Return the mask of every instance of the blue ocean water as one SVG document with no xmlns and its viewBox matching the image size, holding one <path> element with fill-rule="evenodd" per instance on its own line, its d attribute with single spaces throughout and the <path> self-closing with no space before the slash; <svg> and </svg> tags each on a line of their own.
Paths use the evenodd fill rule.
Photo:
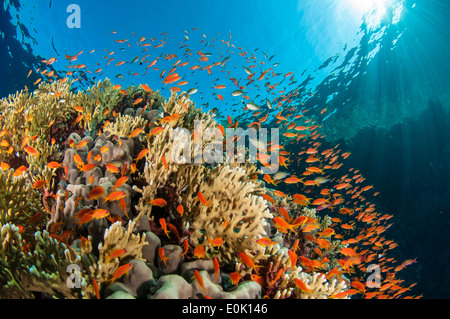
<svg viewBox="0 0 450 319">
<path fill-rule="evenodd" d="M 278 89 L 299 92 L 283 107 L 290 110 L 291 118 L 305 111 L 319 124 L 325 137 L 323 143 L 332 147 L 338 143 L 344 152 L 352 152 L 346 164 L 361 172 L 380 194 L 375 200 L 378 210 L 393 214 L 395 218 L 386 235 L 400 245 L 391 253 L 398 261 L 417 257 L 417 264 L 403 270 L 402 276 L 408 284 L 417 283 L 411 291 L 426 298 L 449 298 L 449 280 L 444 274 L 449 271 L 450 191 L 448 181 L 450 174 L 450 125 L 449 121 L 450 83 L 450 29 L 448 25 L 449 2 L 444 0 L 340 0 L 250 1 L 122 1 L 112 0 L 107 3 L 82 0 L 46 1 L 6 0 L 0 10 L 0 98 L 27 86 L 31 88 L 39 76 L 35 71 L 27 78 L 29 71 L 48 67 L 41 61 L 53 57 L 59 60 L 49 67 L 63 76 L 70 64 L 64 55 L 75 55 L 82 51 L 79 60 L 88 67 L 76 85 L 82 89 L 106 77 L 125 87 L 132 84 L 146 83 L 168 96 L 169 88 L 161 83 L 159 71 L 145 74 L 139 63 L 143 54 L 142 49 L 132 45 L 142 37 L 163 39 L 165 49 L 159 55 L 175 53 L 179 58 L 188 53 L 182 43 L 188 43 L 194 55 L 197 50 L 214 55 L 229 40 L 234 46 L 222 60 L 229 70 L 240 69 L 247 58 L 238 56 L 239 48 L 260 59 L 278 64 L 271 71 L 281 74 Z M 193 98 L 204 110 L 216 108 L 222 120 L 229 114 L 243 123 L 252 122 L 252 115 L 242 111 L 242 98 L 219 104 L 213 85 L 222 84 L 224 74 L 216 74 L 219 80 L 212 84 L 206 73 L 186 74 L 187 86 L 200 88 Z M 72 13 L 68 8 L 75 3 L 80 10 L 80 27 L 71 28 L 68 22 Z M 262 79 L 259 89 L 265 93 L 252 92 L 256 104 L 265 104 L 268 96 Z M 269 110 L 268 124 L 276 124 L 275 116 L 280 109 Z M 103 66 L 111 50 L 115 59 L 108 67 Z M 127 62 L 126 67 L 113 65 L 122 60 Z M 265 70 L 269 66 L 259 64 L 254 69 Z M 151 51 L 148 60 L 153 60 L 158 55 Z"/>
</svg>

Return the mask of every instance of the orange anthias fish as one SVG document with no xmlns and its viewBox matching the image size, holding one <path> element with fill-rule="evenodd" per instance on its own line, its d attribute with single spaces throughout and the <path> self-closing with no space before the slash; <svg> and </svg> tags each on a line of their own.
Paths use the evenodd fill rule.
<svg viewBox="0 0 450 319">
<path fill-rule="evenodd" d="M 143 130 L 142 128 L 138 128 L 134 130 L 129 134 L 129 136 L 127 137 L 132 138 L 133 138 L 139 135 Z"/>
<path fill-rule="evenodd" d="M 177 74 L 179 73 L 171 73 L 173 74 L 169 74 L 163 81 L 163 83 L 168 84 L 174 83 L 175 82 L 181 79 L 181 77 Z"/>
<path fill-rule="evenodd" d="M 113 164 L 110 163 L 106 165 L 107 172 L 108 171 L 112 173 L 119 173 L 120 171 L 120 169 L 116 166 Z"/>
<path fill-rule="evenodd" d="M 152 92 L 152 91 L 147 84 L 142 84 L 141 86 L 144 90 L 144 91 L 148 92 Z"/>
<path fill-rule="evenodd" d="M 205 288 L 203 280 L 199 272 L 195 268 L 194 272 L 194 276 L 196 280 L 199 285 L 203 290 L 203 293 L 206 294 L 206 288 Z"/>
<path fill-rule="evenodd" d="M 105 202 L 110 201 L 110 202 L 115 201 L 117 201 L 125 197 L 126 197 L 126 193 L 121 191 L 113 191 L 104 198 L 105 200 Z"/>
<path fill-rule="evenodd" d="M 37 181 L 33 183 L 32 187 L 36 189 L 43 187 L 46 183 L 46 181 L 44 180 L 37 180 Z"/>
<path fill-rule="evenodd" d="M 97 200 L 105 195 L 105 192 L 102 186 L 98 186 L 94 188 L 88 193 L 87 198 L 89 200 Z"/>
<path fill-rule="evenodd" d="M 273 192 L 274 194 L 275 195 L 279 197 L 286 197 L 286 194 L 281 191 L 279 191 L 277 190 Z"/>
<path fill-rule="evenodd" d="M 233 284 L 237 286 L 239 282 L 242 277 L 238 272 L 234 272 L 229 274 L 229 278 L 232 284 Z"/>
<path fill-rule="evenodd" d="M 162 157 L 162 161 L 165 168 L 166 170 L 170 169 L 168 167 L 167 161 L 164 155 Z"/>
<path fill-rule="evenodd" d="M 114 189 L 120 188 L 123 185 L 127 182 L 128 178 L 128 176 L 122 176 L 121 178 L 117 179 L 117 180 L 114 185 Z"/>
<path fill-rule="evenodd" d="M 219 272 L 219 263 L 217 259 L 217 258 L 214 257 L 213 259 L 213 263 L 215 272 L 214 284 L 216 282 Z"/>
<path fill-rule="evenodd" d="M 301 279 L 298 278 L 294 279 L 295 284 L 297 288 L 298 288 L 303 292 L 311 292 L 311 290 L 307 288 L 306 284 L 301 280 Z"/>
<path fill-rule="evenodd" d="M 257 240 L 256 241 L 257 244 L 263 246 L 261 247 L 272 246 L 276 243 L 271 240 L 272 239 L 265 237 L 263 237 Z"/>
<path fill-rule="evenodd" d="M 211 207 L 211 201 L 206 201 L 202 192 L 198 192 L 198 197 L 201 203 L 205 205 L 206 206 Z"/>
<path fill-rule="evenodd" d="M 165 218 L 160 218 L 159 221 L 160 224 L 167 237 L 170 239 L 170 237 L 168 233 L 169 232 L 167 228 L 167 224 Z"/>
<path fill-rule="evenodd" d="M 276 281 L 279 280 L 284 271 L 284 269 L 282 268 L 278 270 L 277 274 L 273 280 L 269 283 L 269 287 L 273 285 L 273 283 L 274 285 Z"/>
<path fill-rule="evenodd" d="M 145 149 L 143 149 L 138 155 L 135 160 L 136 162 L 143 158 L 149 151 L 149 149 L 147 148 Z"/>
<path fill-rule="evenodd" d="M 280 217 L 274 217 L 272 220 L 272 221 L 278 229 L 282 232 L 286 233 L 288 229 L 294 232 L 297 226 L 296 224 L 290 224 L 282 218 Z"/>
<path fill-rule="evenodd" d="M 126 264 L 121 266 L 114 272 L 113 276 L 110 280 L 111 284 L 112 283 L 117 279 L 122 277 L 123 275 L 128 274 L 129 270 L 133 267 L 133 264 L 132 263 L 128 263 Z"/>
<path fill-rule="evenodd" d="M 156 135 L 163 131 L 164 128 L 162 127 L 155 127 L 155 129 L 154 127 L 148 135 L 148 137 L 150 137 L 154 135 Z"/>
<path fill-rule="evenodd" d="M 80 168 L 80 172 L 86 172 L 91 170 L 97 167 L 97 165 L 93 163 L 89 163 L 89 164 L 84 165 Z"/>
<path fill-rule="evenodd" d="M 16 177 L 21 175 L 28 169 L 23 165 L 21 166 L 15 170 L 15 171 L 13 175 L 13 177 Z"/>
<path fill-rule="evenodd" d="M 216 247 L 221 246 L 224 242 L 222 237 L 217 237 L 213 239 L 209 239 L 208 242 L 208 243 L 214 247 Z"/>
<path fill-rule="evenodd" d="M 292 176 L 290 177 L 285 179 L 284 182 L 287 184 L 295 184 L 301 182 L 303 182 L 303 179 L 300 179 L 294 176 Z"/>
<path fill-rule="evenodd" d="M 157 198 L 150 201 L 151 204 L 156 206 L 163 207 L 167 205 L 167 203 L 164 199 L 160 198 Z"/>
<path fill-rule="evenodd" d="M 27 146 L 23 148 L 25 149 L 24 150 L 30 155 L 35 156 L 39 156 L 40 154 L 32 147 Z"/>
<path fill-rule="evenodd" d="M 116 249 L 112 251 L 107 258 L 107 261 L 110 261 L 112 259 L 118 258 L 124 255 L 128 251 L 125 249 Z"/>
<path fill-rule="evenodd" d="M 96 296 L 97 299 L 100 299 L 100 295 L 99 288 L 97 281 L 93 278 L 91 278 L 94 289 Z"/>
<path fill-rule="evenodd" d="M 200 259 L 205 258 L 206 254 L 205 255 L 205 251 L 202 245 L 199 245 L 195 247 L 194 252 L 194 256 Z"/>
<path fill-rule="evenodd" d="M 179 255 L 181 256 L 185 255 L 187 252 L 189 248 L 189 245 L 187 240 L 185 238 L 183 242 L 184 249 L 183 253 Z"/>
<path fill-rule="evenodd" d="M 105 209 L 97 209 L 92 211 L 92 218 L 99 219 L 105 218 L 105 217 L 109 216 L 109 211 L 108 211 Z"/>
<path fill-rule="evenodd" d="M 165 256 L 164 248 L 162 247 L 161 246 L 158 250 L 158 254 L 161 260 L 161 262 L 162 260 L 164 264 L 167 268 L 167 260 L 171 258 Z"/>
<path fill-rule="evenodd" d="M 46 165 L 50 168 L 55 169 L 55 168 L 59 168 L 63 165 L 54 161 L 51 162 L 50 162 Z"/>
<path fill-rule="evenodd" d="M 256 268 L 264 267 L 261 265 L 255 265 L 255 264 L 252 258 L 243 252 L 239 252 L 238 254 L 238 258 L 249 268 L 253 268 L 258 275 L 257 269 Z"/>
<path fill-rule="evenodd" d="M 183 216 L 184 212 L 184 209 L 182 205 L 180 205 L 182 204 L 178 205 L 176 209 L 179 214 L 181 215 L 179 216 Z"/>
</svg>

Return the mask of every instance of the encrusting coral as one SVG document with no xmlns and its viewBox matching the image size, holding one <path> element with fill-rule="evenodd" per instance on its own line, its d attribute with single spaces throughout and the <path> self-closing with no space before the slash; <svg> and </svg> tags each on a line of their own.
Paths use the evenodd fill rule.
<svg viewBox="0 0 450 319">
<path fill-rule="evenodd" d="M 347 282 L 341 278 L 325 278 L 323 272 L 338 266 L 336 255 L 342 245 L 324 239 L 330 222 L 326 217 L 320 218 L 302 205 L 288 203 L 285 199 L 270 201 L 269 191 L 258 177 L 260 172 L 254 163 L 224 163 L 215 160 L 223 157 L 223 127 L 215 121 L 213 112 L 206 113 L 197 108 L 186 93 L 178 95 L 174 92 L 166 102 L 158 92 L 134 86 L 119 91 L 108 79 L 83 92 L 73 93 L 69 83 L 42 83 L 33 94 L 23 91 L 0 101 L 1 146 L 0 191 L 1 262 L 0 277 L 2 298 L 32 298 L 38 296 L 56 298 L 202 298 L 206 296 L 214 298 L 305 298 L 346 297 Z M 293 221 L 289 231 L 274 223 L 274 216 L 279 216 L 282 208 L 287 210 Z M 75 277 L 79 284 L 74 288 L 67 283 Z M 275 245 L 261 244 L 261 240 L 274 241 Z M 302 267 L 296 264 L 299 250 Z M 298 279 L 306 285 L 301 289 Z M 78 272 L 67 272 L 74 267 Z"/>
</svg>

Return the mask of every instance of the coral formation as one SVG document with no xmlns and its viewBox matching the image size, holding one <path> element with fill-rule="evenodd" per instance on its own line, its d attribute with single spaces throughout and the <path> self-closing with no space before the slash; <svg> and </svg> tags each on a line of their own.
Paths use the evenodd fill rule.
<svg viewBox="0 0 450 319">
<path fill-rule="evenodd" d="M 220 126 L 211 112 L 206 113 L 197 108 L 186 93 L 178 95 L 174 92 L 166 102 L 158 92 L 132 86 L 120 93 L 108 79 L 98 83 L 86 91 L 71 92 L 69 83 L 41 84 L 33 95 L 23 91 L 1 101 L 2 117 L 2 166 L 0 170 L 1 263 L 0 278 L 3 284 L 1 297 L 104 298 L 263 298 L 327 298 L 344 297 L 349 281 L 343 276 L 325 278 L 332 268 L 342 270 L 337 260 L 340 249 L 346 247 L 326 233 L 332 221 L 327 216 L 319 217 L 314 209 L 309 209 L 288 197 L 272 200 L 275 191 L 265 188 L 257 165 L 250 163 L 225 163 L 207 159 L 224 157 Z M 282 215 L 289 220 L 289 229 L 284 229 L 275 222 Z M 70 288 L 69 282 L 75 276 L 79 285 Z M 18 163 L 24 163 L 25 170 L 21 172 Z M 40 153 L 35 155 L 27 145 Z M 78 270 L 70 274 L 68 268 Z"/>
</svg>

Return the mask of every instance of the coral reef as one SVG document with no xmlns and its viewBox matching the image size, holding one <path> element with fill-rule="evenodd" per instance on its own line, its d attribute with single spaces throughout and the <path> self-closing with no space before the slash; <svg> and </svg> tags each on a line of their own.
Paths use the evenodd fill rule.
<svg viewBox="0 0 450 319">
<path fill-rule="evenodd" d="M 86 91 L 71 92 L 69 83 L 41 84 L 33 95 L 23 91 L 1 101 L 2 146 L 0 176 L 1 271 L 1 298 L 172 298 L 326 298 L 345 297 L 348 281 L 344 276 L 326 278 L 332 268 L 340 269 L 337 260 L 340 249 L 346 247 L 326 233 L 331 223 L 329 217 L 318 217 L 315 211 L 286 198 L 270 200 L 274 192 L 263 185 L 257 165 L 250 163 L 224 163 L 213 160 L 224 156 L 220 124 L 215 121 L 213 113 L 206 113 L 197 108 L 185 92 L 178 95 L 174 92 L 166 102 L 158 92 L 134 86 L 119 91 L 108 79 L 98 83 Z M 286 210 L 291 229 L 283 229 L 275 221 Z M 75 287 L 68 283 L 76 279 Z"/>
</svg>

